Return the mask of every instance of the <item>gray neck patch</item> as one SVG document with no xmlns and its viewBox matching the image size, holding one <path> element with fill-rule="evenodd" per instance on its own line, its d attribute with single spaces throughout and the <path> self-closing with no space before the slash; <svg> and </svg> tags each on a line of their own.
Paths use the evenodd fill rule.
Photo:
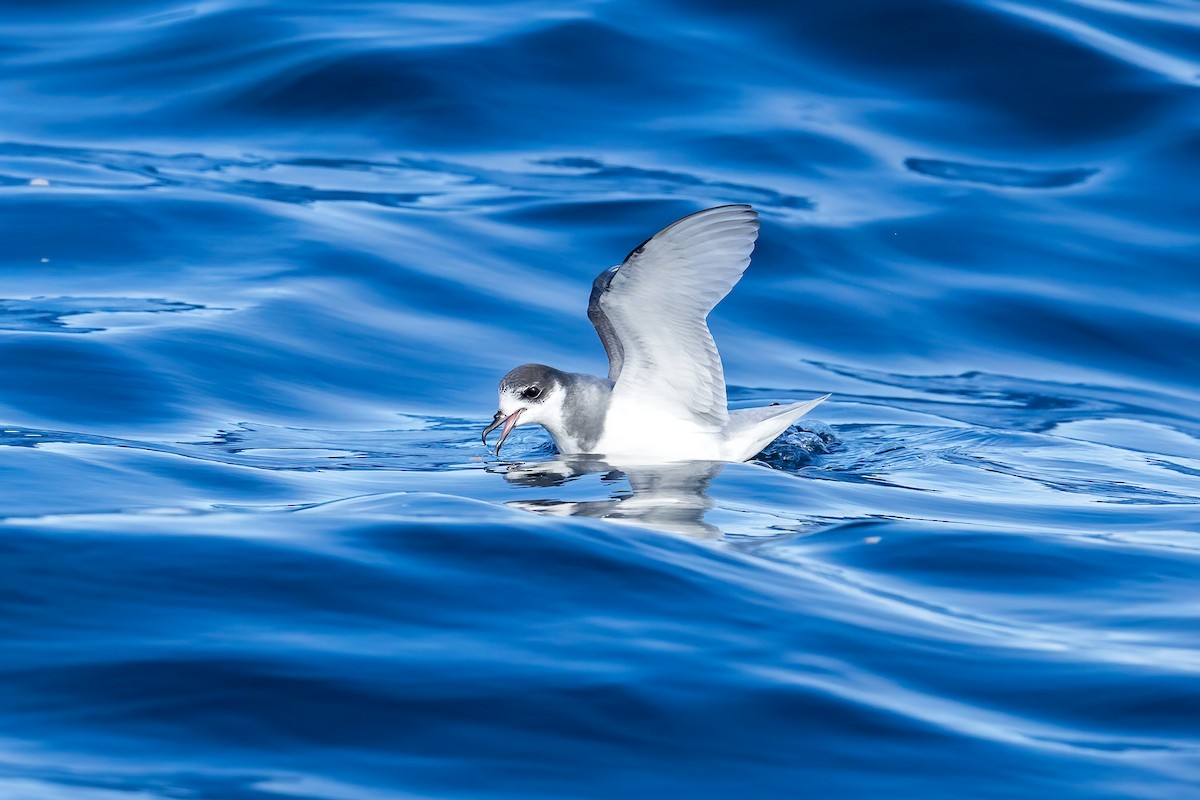
<svg viewBox="0 0 1200 800">
<path fill-rule="evenodd" d="M 612 382 L 595 376 L 578 373 L 567 373 L 565 377 L 566 391 L 563 406 L 563 425 L 560 431 L 550 430 L 561 452 L 590 452 L 602 436 L 612 393 Z"/>
</svg>

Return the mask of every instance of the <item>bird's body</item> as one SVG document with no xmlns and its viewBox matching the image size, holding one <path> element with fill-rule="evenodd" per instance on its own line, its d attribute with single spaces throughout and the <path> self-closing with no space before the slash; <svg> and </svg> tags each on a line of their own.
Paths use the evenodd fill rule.
<svg viewBox="0 0 1200 800">
<path fill-rule="evenodd" d="M 565 372 L 539 364 L 526 364 L 511 371 L 499 384 L 500 408 L 484 436 L 503 424 L 500 445 L 516 425 L 536 423 L 546 428 L 562 453 L 601 454 L 635 463 L 661 463 L 687 460 L 742 461 L 751 458 L 827 396 L 800 403 L 728 411 L 722 364 L 706 323 L 707 314 L 727 295 L 746 269 L 758 230 L 757 214 L 747 205 L 730 205 L 705 210 L 676 221 L 634 250 L 621 265 L 604 271 L 594 282 L 588 312 L 610 359 L 608 378 Z"/>
<path fill-rule="evenodd" d="M 630 399 L 617 397 L 610 405 L 603 435 L 597 445 L 596 452 L 627 457 L 652 458 L 665 453 L 673 454 L 672 460 L 731 460 L 726 456 L 721 428 L 695 419 L 685 419 L 663 408 L 646 406 Z"/>
</svg>

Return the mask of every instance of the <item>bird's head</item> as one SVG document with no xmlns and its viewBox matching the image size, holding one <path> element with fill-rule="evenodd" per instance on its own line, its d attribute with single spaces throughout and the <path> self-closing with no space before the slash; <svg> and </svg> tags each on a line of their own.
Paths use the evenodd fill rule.
<svg viewBox="0 0 1200 800">
<path fill-rule="evenodd" d="M 539 364 L 525 364 L 514 369 L 502 378 L 498 386 L 499 407 L 492 422 L 483 432 L 483 440 L 486 445 L 486 437 L 497 428 L 501 428 L 501 435 L 496 447 L 496 455 L 514 427 L 520 425 L 553 422 L 561 417 L 564 399 L 564 372 Z"/>
</svg>

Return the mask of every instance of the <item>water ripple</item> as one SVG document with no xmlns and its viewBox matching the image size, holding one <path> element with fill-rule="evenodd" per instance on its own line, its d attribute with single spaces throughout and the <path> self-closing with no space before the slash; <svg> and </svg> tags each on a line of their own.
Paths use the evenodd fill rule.
<svg viewBox="0 0 1200 800">
<path fill-rule="evenodd" d="M 1200 235 L 1199 14 L 1186 3 L 1102 0 L 773 3 L 582 1 L 429 4 L 131 0 L 104 3 L 3 3 L 0 171 L 0 550 L 0 724 L 0 794 L 24 798 L 551 798 L 795 796 L 1110 800 L 1191 798 L 1200 782 L 1197 586 L 1200 581 Z M 707 205 L 753 202 L 763 221 L 752 268 L 711 318 L 735 407 L 834 396 L 750 464 L 637 465 L 561 455 L 541 430 L 516 430 L 499 459 L 479 442 L 500 375 L 523 361 L 603 374 L 604 356 L 584 313 L 591 279 L 664 224 Z"/>
<path fill-rule="evenodd" d="M 155 314 L 189 312 L 207 309 L 203 305 L 157 299 L 81 297 L 35 297 L 26 300 L 0 298 L 0 330 L 29 331 L 64 333 L 91 333 L 106 330 L 102 327 L 88 327 L 76 324 L 69 318 L 87 315 L 112 314 Z"/>
<path fill-rule="evenodd" d="M 1062 188 L 1079 184 L 1097 174 L 1098 170 L 1087 168 L 1056 169 L 1048 170 L 980 165 L 924 158 L 908 158 L 903 162 L 908 169 L 921 174 L 953 181 L 960 181 L 1012 188 L 1043 189 Z"/>
</svg>

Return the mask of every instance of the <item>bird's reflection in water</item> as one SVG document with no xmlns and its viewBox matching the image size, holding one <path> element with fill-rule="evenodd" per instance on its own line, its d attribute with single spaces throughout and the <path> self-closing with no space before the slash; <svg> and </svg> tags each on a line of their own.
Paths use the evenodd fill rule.
<svg viewBox="0 0 1200 800">
<path fill-rule="evenodd" d="M 724 466 L 723 462 L 698 461 L 649 466 L 617 466 L 594 457 L 571 456 L 552 461 L 508 464 L 502 471 L 507 482 L 527 487 L 557 487 L 584 475 L 599 474 L 602 481 L 618 486 L 607 500 L 573 501 L 554 499 L 515 500 L 506 504 L 512 507 L 559 516 L 575 516 L 628 522 L 695 538 L 718 538 L 722 531 L 702 518 L 715 505 L 707 493 L 710 484 Z"/>
</svg>

